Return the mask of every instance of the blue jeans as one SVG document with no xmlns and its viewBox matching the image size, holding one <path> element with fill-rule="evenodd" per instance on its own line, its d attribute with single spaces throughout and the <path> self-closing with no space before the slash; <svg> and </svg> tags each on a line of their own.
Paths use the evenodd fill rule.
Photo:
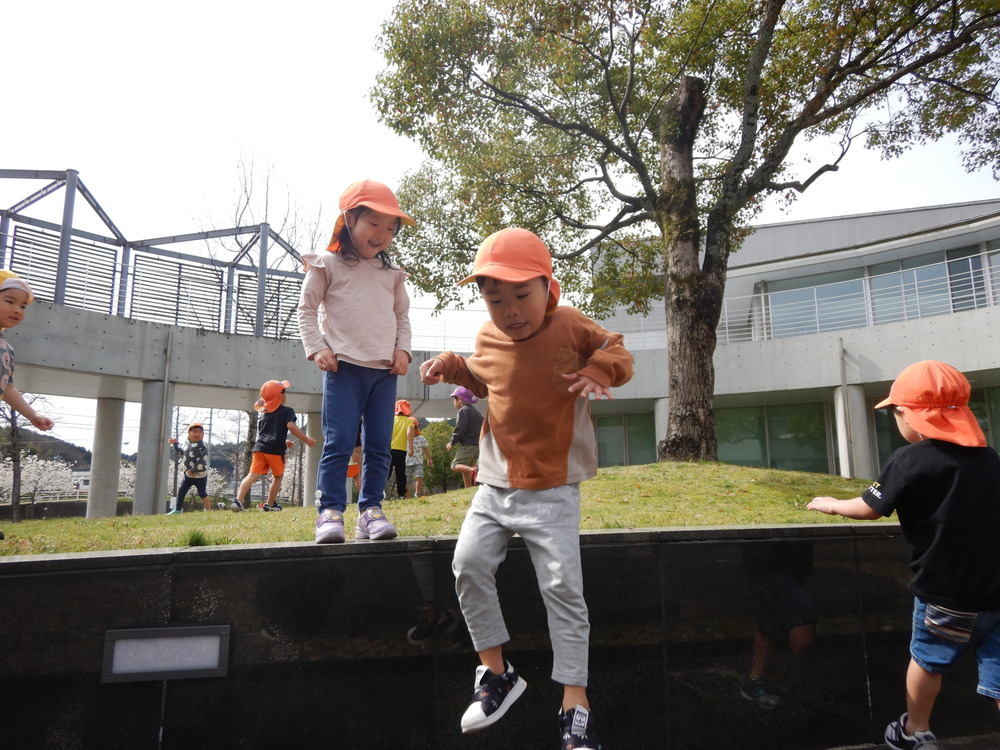
<svg viewBox="0 0 1000 750">
<path fill-rule="evenodd" d="M 355 446 L 359 422 L 362 426 L 362 445 L 363 453 L 359 512 L 381 506 L 390 465 L 390 446 L 394 416 L 397 376 L 388 370 L 364 367 L 340 361 L 337 372 L 325 372 L 323 384 L 322 420 L 324 444 L 318 468 L 317 487 L 320 511 L 330 508 L 343 512 L 347 506 L 346 477 L 349 460 Z"/>
<path fill-rule="evenodd" d="M 979 679 L 977 693 L 1000 701 L 1000 611 L 987 611 L 975 613 L 957 612 L 930 605 L 914 597 L 913 626 L 910 648 L 911 657 L 925 671 L 935 674 L 945 674 L 966 651 L 974 651 L 978 663 Z"/>
</svg>

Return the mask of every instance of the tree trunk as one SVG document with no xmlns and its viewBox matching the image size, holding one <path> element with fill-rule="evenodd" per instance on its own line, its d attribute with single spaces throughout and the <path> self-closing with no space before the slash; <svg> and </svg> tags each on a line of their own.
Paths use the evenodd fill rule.
<svg viewBox="0 0 1000 750">
<path fill-rule="evenodd" d="M 663 180 L 660 202 L 656 209 L 664 241 L 669 403 L 667 434 L 658 444 L 658 455 L 661 460 L 694 461 L 718 459 L 713 408 L 714 388 L 714 353 L 716 345 L 716 328 L 721 310 L 722 286 L 714 274 L 707 274 L 698 266 L 701 238 L 693 164 L 693 146 L 705 107 L 704 82 L 698 78 L 684 77 L 674 98 L 666 105 L 660 129 L 660 152 Z"/>
<path fill-rule="evenodd" d="M 17 412 L 12 408 L 10 408 L 12 476 L 11 511 L 11 521 L 18 524 L 21 520 L 20 494 L 21 488 L 21 439 Z"/>
</svg>

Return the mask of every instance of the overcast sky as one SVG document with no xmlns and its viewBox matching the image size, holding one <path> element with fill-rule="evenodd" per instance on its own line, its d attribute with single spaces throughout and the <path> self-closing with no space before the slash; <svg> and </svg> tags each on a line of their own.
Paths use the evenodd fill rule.
<svg viewBox="0 0 1000 750">
<path fill-rule="evenodd" d="M 0 169 L 75 170 L 128 240 L 179 234 L 221 225 L 231 208 L 240 160 L 272 166 L 272 185 L 308 210 L 323 205 L 332 223 L 340 193 L 352 181 L 366 177 L 397 185 L 402 175 L 420 166 L 419 148 L 380 125 L 367 96 L 383 63 L 373 44 L 394 3 L 390 0 L 356 3 L 286 0 L 282 3 L 180 0 L 158 5 L 113 0 L 8 2 L 4 5 L 0 65 L 5 77 L 0 119 Z M 837 173 L 823 176 L 787 214 L 770 207 L 760 221 L 775 222 L 1000 197 L 1000 188 L 989 173 L 966 175 L 951 144 L 937 144 L 890 163 L 856 149 Z M 91 405 L 63 403 L 56 435 L 90 448 Z M 0 203 L 7 207 L 45 184 L 33 181 L 0 180 Z M 28 213 L 59 218 L 62 203 L 58 193 Z M 78 226 L 105 233 L 81 201 L 77 201 Z M 138 419 L 129 412 L 125 430 L 137 429 Z"/>
</svg>

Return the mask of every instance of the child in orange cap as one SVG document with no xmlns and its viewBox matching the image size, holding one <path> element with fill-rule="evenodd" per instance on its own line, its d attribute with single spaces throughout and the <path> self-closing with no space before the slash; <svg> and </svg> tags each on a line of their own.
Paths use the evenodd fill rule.
<svg viewBox="0 0 1000 750">
<path fill-rule="evenodd" d="M 286 397 L 285 391 L 291 384 L 287 381 L 268 380 L 260 389 L 261 398 L 253 405 L 258 414 L 256 441 L 253 448 L 250 470 L 239 486 L 237 497 L 231 504 L 232 511 L 241 512 L 247 509 L 244 501 L 253 483 L 259 478 L 271 471 L 273 478 L 266 503 L 259 503 L 262 511 L 281 511 L 282 507 L 277 502 L 277 496 L 281 488 L 285 464 L 285 452 L 293 444 L 287 440 L 288 431 L 311 448 L 317 441 L 305 434 L 296 424 L 297 417 L 293 409 L 285 405 Z"/>
<path fill-rule="evenodd" d="M 303 256 L 307 268 L 298 308 L 299 331 L 307 358 L 315 363 L 323 375 L 322 417 L 324 444 L 317 475 L 318 514 L 315 531 L 316 543 L 341 543 L 345 538 L 343 514 L 347 506 L 346 477 L 358 430 L 361 424 L 363 456 L 356 539 L 394 539 L 398 534 L 381 509 L 390 465 L 390 452 L 397 376 L 406 374 L 411 360 L 410 347 L 409 299 L 404 285 L 406 274 L 391 264 L 387 251 L 402 224 L 414 225 L 414 221 L 401 210 L 396 196 L 385 184 L 364 179 L 349 186 L 340 199 L 340 211 L 327 252 Z"/>
<path fill-rule="evenodd" d="M 406 461 L 408 449 L 408 435 L 410 430 L 416 422 L 412 415 L 412 406 L 408 400 L 396 400 L 390 447 L 391 465 L 391 470 L 395 472 L 395 479 L 397 499 L 409 498 L 406 476 Z"/>
<path fill-rule="evenodd" d="M 28 284 L 11 270 L 0 270 L 0 393 L 7 404 L 30 421 L 33 426 L 44 431 L 51 430 L 54 425 L 52 420 L 37 413 L 13 384 L 14 358 L 13 350 L 3 335 L 3 331 L 15 327 L 23 320 L 27 306 L 34 300 L 33 294 Z"/>
<path fill-rule="evenodd" d="M 532 559 L 547 612 L 553 653 L 552 679 L 564 685 L 559 725 L 563 750 L 601 750 L 587 695 L 589 652 L 589 614 L 584 596 L 579 543 L 580 482 L 595 475 L 597 466 L 596 441 L 589 408 L 589 396 L 611 398 L 611 389 L 631 379 L 633 362 L 621 335 L 609 332 L 574 308 L 558 306 L 559 286 L 552 274 L 551 255 L 541 239 L 526 229 L 509 228 L 487 237 L 477 253 L 472 274 L 460 283 L 477 282 L 491 317 L 478 332 L 474 353 L 469 359 L 447 351 L 420 365 L 424 384 L 443 381 L 463 386 L 479 398 L 490 397 L 481 435 L 477 490 L 459 533 L 453 563 L 459 601 L 481 663 L 476 672 L 473 699 L 460 721 L 463 732 L 479 731 L 501 718 L 524 691 L 525 683 L 503 656 L 503 646 L 509 639 L 495 587 L 495 572 L 505 556 L 510 537 L 521 535 Z"/>
<path fill-rule="evenodd" d="M 897 750 L 938 748 L 935 736 L 928 725 L 943 676 L 967 650 L 975 653 L 979 663 L 979 692 L 1000 704 L 1000 469 L 1000 455 L 990 447 L 968 403 L 971 390 L 968 380 L 955 367 L 928 359 L 906 367 L 894 382 L 888 397 L 875 406 L 891 409 L 901 434 L 910 444 L 895 452 L 874 483 L 859 497 L 843 501 L 819 496 L 808 503 L 808 509 L 855 519 L 872 519 L 897 513 L 902 530 L 912 547 L 910 592 L 914 594 L 913 630 L 910 648 L 911 658 L 906 677 L 906 713 L 886 727 L 885 742 Z"/>
</svg>

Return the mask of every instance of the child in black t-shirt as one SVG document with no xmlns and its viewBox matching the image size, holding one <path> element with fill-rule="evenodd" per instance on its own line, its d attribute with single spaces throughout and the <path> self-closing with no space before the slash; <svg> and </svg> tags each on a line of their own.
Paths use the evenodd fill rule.
<svg viewBox="0 0 1000 750">
<path fill-rule="evenodd" d="M 971 388 L 967 379 L 954 367 L 930 359 L 909 366 L 897 377 L 887 398 L 875 408 L 891 408 L 901 435 L 910 443 L 894 453 L 877 480 L 859 497 L 841 501 L 828 497 L 816 497 L 806 506 L 811 510 L 858 519 L 872 519 L 897 513 L 903 533 L 913 549 L 910 566 L 914 574 L 909 587 L 915 598 L 910 662 L 906 677 L 907 712 L 886 727 L 885 742 L 895 750 L 931 749 L 939 747 L 928 723 L 943 677 L 965 651 L 975 652 L 979 667 L 979 693 L 995 700 L 1000 709 L 1000 530 L 1000 455 L 988 446 L 980 425 L 968 406 Z"/>
<path fill-rule="evenodd" d="M 277 496 L 281 487 L 284 470 L 286 449 L 293 444 L 287 440 L 288 431 L 311 448 L 317 441 L 304 433 L 296 425 L 296 413 L 285 404 L 285 389 L 291 385 L 288 381 L 269 380 L 260 389 L 261 398 L 255 403 L 255 409 L 258 413 L 257 438 L 252 451 L 252 460 L 249 472 L 240 484 L 237 497 L 231 505 L 232 510 L 239 512 L 247 509 L 244 500 L 253 483 L 270 471 L 273 476 L 267 502 L 259 504 L 261 509 L 267 511 L 279 511 L 283 509 L 277 503 Z"/>
</svg>

